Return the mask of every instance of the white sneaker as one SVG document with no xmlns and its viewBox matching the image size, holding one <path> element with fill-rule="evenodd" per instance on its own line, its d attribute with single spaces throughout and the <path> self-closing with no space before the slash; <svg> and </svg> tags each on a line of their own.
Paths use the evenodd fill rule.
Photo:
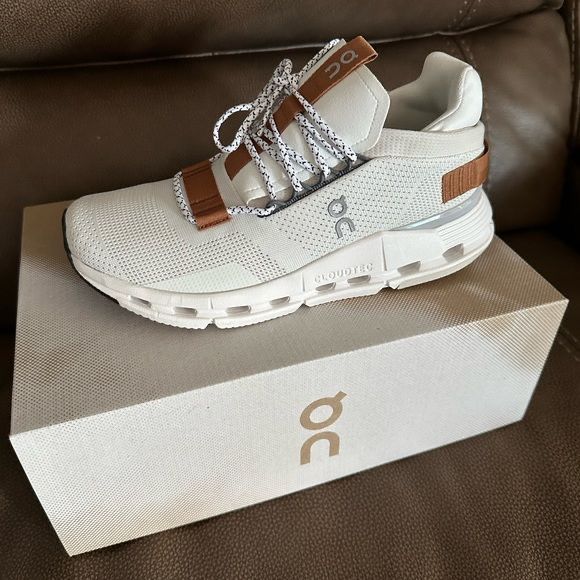
<svg viewBox="0 0 580 580">
<path fill-rule="evenodd" d="M 488 160 L 481 117 L 482 93 L 480 78 L 472 66 L 443 53 L 430 53 L 417 80 L 388 93 L 366 66 L 377 54 L 361 36 L 347 43 L 335 40 L 324 47 L 299 73 L 292 73 L 292 62 L 283 60 L 254 102 L 231 108 L 217 121 L 213 136 L 221 154 L 183 170 L 172 179 L 80 198 L 67 209 L 64 224 L 71 262 L 84 279 L 128 310 L 162 323 L 189 328 L 244 326 L 289 314 L 303 304 L 311 306 L 338 299 L 373 294 L 386 287 L 400 288 L 436 279 L 466 266 L 484 251 L 493 237 L 492 209 L 481 186 L 487 176 Z M 219 139 L 220 124 L 235 111 L 249 112 L 231 144 L 224 146 Z"/>
</svg>

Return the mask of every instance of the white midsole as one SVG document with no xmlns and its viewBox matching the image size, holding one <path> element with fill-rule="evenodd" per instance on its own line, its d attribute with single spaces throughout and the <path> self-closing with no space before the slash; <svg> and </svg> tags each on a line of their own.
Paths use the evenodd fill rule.
<svg viewBox="0 0 580 580">
<path fill-rule="evenodd" d="M 120 305 L 131 311 L 156 321 L 187 328 L 205 328 L 211 321 L 220 327 L 243 326 L 291 313 L 302 304 L 311 306 L 335 300 L 373 294 L 386 287 L 401 288 L 429 281 L 452 273 L 467 265 L 483 252 L 492 240 L 494 231 L 491 206 L 483 191 L 478 202 L 469 212 L 454 220 L 432 229 L 393 230 L 376 233 L 333 252 L 293 272 L 273 280 L 249 287 L 222 292 L 195 294 L 174 292 L 138 286 L 93 269 L 80 261 L 75 255 L 71 256 L 75 268 L 90 284 L 118 301 Z"/>
</svg>

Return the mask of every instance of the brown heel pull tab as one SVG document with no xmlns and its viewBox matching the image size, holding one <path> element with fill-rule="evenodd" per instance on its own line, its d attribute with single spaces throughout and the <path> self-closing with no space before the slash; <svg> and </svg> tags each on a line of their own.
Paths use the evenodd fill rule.
<svg viewBox="0 0 580 580">
<path fill-rule="evenodd" d="M 443 175 L 442 180 L 442 202 L 446 203 L 468 191 L 482 185 L 487 178 L 489 170 L 489 150 L 486 143 L 483 153 L 479 156 L 471 161 Z"/>
<path fill-rule="evenodd" d="M 203 229 L 220 223 L 229 219 L 229 215 L 219 192 L 211 167 L 210 161 L 206 160 L 188 167 L 182 170 L 182 177 L 187 197 L 198 228 Z"/>
<path fill-rule="evenodd" d="M 314 72 L 304 83 L 299 91 L 309 103 L 313 104 L 327 92 L 359 67 L 372 61 L 377 57 L 377 53 L 372 47 L 362 36 L 358 36 L 338 49 L 323 61 Z M 274 114 L 274 119 L 280 134 L 288 127 L 296 115 L 303 111 L 303 107 L 295 96 L 291 95 L 286 98 Z M 225 161 L 225 167 L 230 179 L 234 178 L 239 171 L 250 161 L 251 157 L 245 146 L 241 146 L 228 155 Z"/>
</svg>

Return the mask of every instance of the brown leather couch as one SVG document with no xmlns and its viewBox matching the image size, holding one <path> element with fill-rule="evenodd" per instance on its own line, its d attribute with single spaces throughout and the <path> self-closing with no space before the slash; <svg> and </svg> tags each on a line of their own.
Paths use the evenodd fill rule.
<svg viewBox="0 0 580 580">
<path fill-rule="evenodd" d="M 13 2 L 0 0 L 0 274 L 2 299 L 0 346 L 0 579 L 73 578 L 269 578 L 556 578 L 580 578 L 580 253 L 580 200 L 576 149 L 580 143 L 578 95 L 580 60 L 577 1 L 562 5 L 558 0 L 457 0 L 281 1 L 167 0 Z M 71 559 L 64 553 L 8 442 L 10 394 L 20 222 L 22 207 L 164 178 L 179 168 L 213 153 L 211 128 L 218 115 L 229 106 L 254 97 L 284 53 L 302 63 L 313 51 L 295 47 L 360 34 L 372 40 L 381 57 L 371 67 L 390 89 L 417 76 L 426 53 L 441 49 L 472 63 L 481 73 L 485 91 L 484 119 L 492 156 L 488 187 L 500 234 L 572 301 L 525 420 L 513 426 L 268 503 Z"/>
</svg>

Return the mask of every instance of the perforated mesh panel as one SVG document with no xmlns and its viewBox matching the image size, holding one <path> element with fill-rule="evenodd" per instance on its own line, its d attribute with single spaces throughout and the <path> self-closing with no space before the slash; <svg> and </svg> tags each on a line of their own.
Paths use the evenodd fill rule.
<svg viewBox="0 0 580 580">
<path fill-rule="evenodd" d="M 67 213 L 67 229 L 69 242 L 72 252 L 86 264 L 98 270 L 110 273 L 118 273 L 125 279 L 138 285 L 149 285 L 202 271 L 206 271 L 232 263 L 239 265 L 250 273 L 251 277 L 242 277 L 235 281 L 234 287 L 255 283 L 255 279 L 265 281 L 282 275 L 286 272 L 271 258 L 265 254 L 241 232 L 229 230 L 222 235 L 206 241 L 196 235 L 197 229 L 189 224 L 185 224 L 187 237 L 173 227 L 171 222 L 178 211 L 169 181 L 85 197 L 72 204 Z M 208 291 L 224 289 L 207 287 L 202 290 Z"/>
<path fill-rule="evenodd" d="M 376 158 L 297 203 L 265 219 L 270 220 L 288 237 L 301 244 L 315 259 L 351 242 L 379 231 L 393 229 L 431 216 L 456 206 L 465 200 L 468 194 L 464 194 L 445 204 L 441 201 L 441 178 L 443 174 L 475 157 L 474 152 L 446 157 L 431 159 L 418 159 Z M 336 230 L 337 219 L 329 214 L 328 207 L 331 201 L 345 196 L 347 210 L 344 216 L 352 220 L 355 230 L 351 232 L 347 227 L 342 229 L 343 237 L 338 237 Z"/>
<path fill-rule="evenodd" d="M 77 203 L 71 212 L 73 219 L 68 220 L 67 226 L 69 242 L 76 255 L 83 256 L 87 263 L 97 270 L 103 272 L 107 272 L 118 276 L 122 276 L 122 272 L 112 258 L 102 246 L 94 216 L 93 209 L 94 205 L 91 201 L 91 198 L 87 198 L 81 203 Z"/>
</svg>

